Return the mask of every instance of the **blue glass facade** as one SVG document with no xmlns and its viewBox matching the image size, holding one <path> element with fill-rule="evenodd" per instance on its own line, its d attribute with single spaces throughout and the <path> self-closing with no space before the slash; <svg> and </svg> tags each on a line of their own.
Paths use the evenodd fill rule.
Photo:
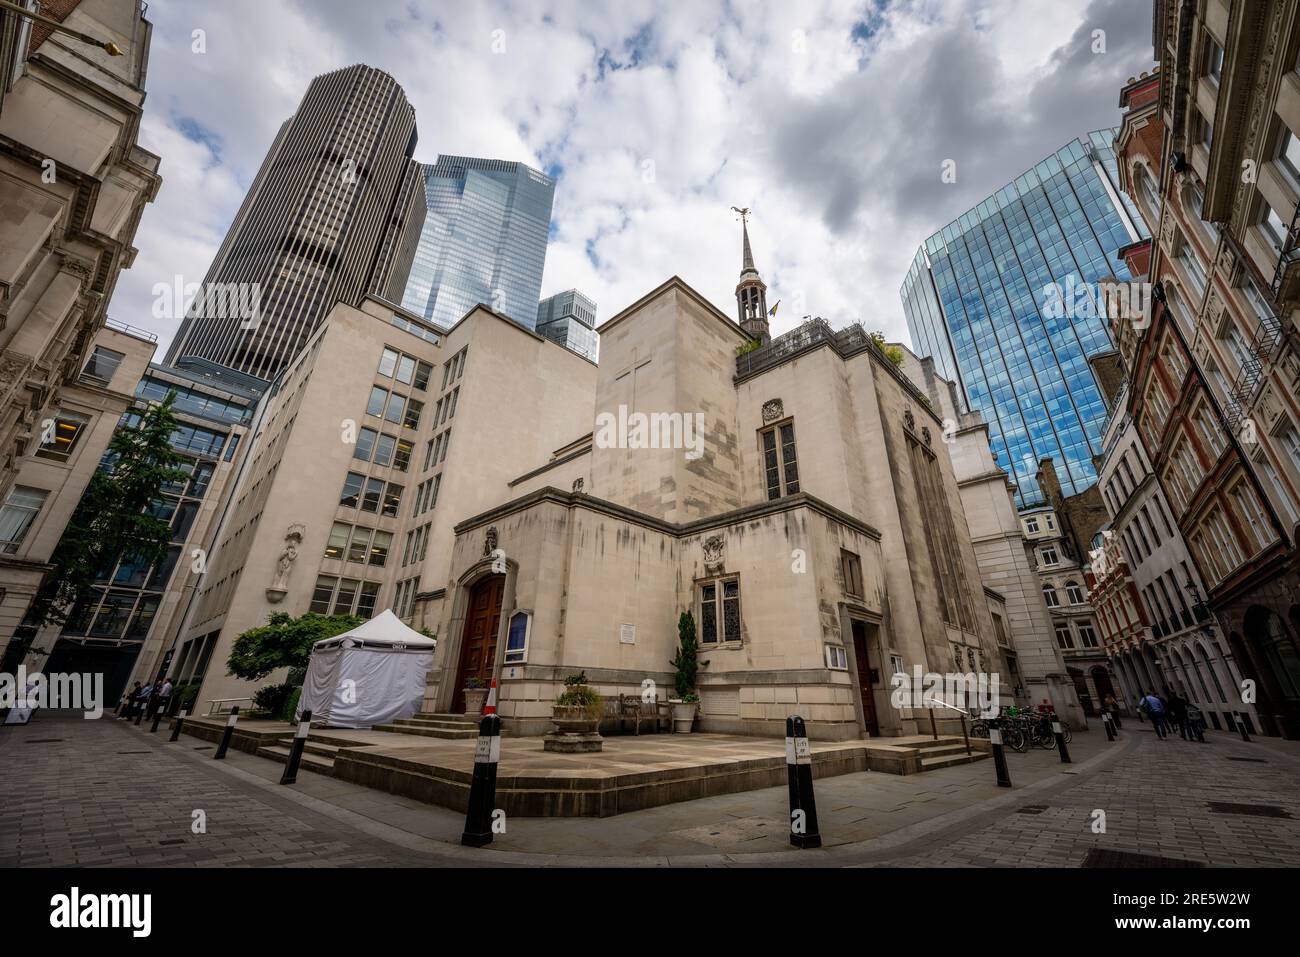
<svg viewBox="0 0 1300 957">
<path fill-rule="evenodd" d="M 530 329 L 535 327 L 554 193 L 554 180 L 520 163 L 442 155 L 435 164 L 423 167 L 428 211 L 401 305 L 442 328 L 450 328 L 477 304 L 485 304 Z"/>
<path fill-rule="evenodd" d="M 1030 507 L 1044 502 L 1035 477 L 1040 458 L 1052 457 L 1065 495 L 1079 493 L 1097 481 L 1092 456 L 1101 451 L 1107 409 L 1086 357 L 1112 348 L 1104 320 L 1097 316 L 1092 285 L 1105 278 L 1133 279 L 1116 251 L 1146 234 L 1143 223 L 1118 188 L 1111 129 L 1070 143 L 927 239 L 915 258 L 900 293 L 914 349 L 921 356 L 933 356 L 940 373 L 957 381 L 968 407 L 982 412 L 989 425 L 993 453 L 1019 486 L 1019 507 Z M 1067 292 L 1065 304 L 1056 290 Z"/>
<path fill-rule="evenodd" d="M 594 331 L 596 319 L 596 303 L 575 289 L 552 295 L 538 304 L 536 332 L 593 361 L 598 361 L 599 334 Z"/>
</svg>

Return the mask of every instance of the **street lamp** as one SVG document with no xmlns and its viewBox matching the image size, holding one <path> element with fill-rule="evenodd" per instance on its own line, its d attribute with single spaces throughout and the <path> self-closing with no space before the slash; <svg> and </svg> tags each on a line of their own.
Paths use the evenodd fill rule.
<svg viewBox="0 0 1300 957">
<path fill-rule="evenodd" d="M 36 13 L 7 0 L 0 0 L 0 9 L 9 11 L 17 15 L 50 27 L 54 31 L 68 35 L 83 42 L 101 49 L 111 56 L 124 56 L 124 51 L 112 41 L 100 40 L 90 35 L 66 27 L 58 21 Z"/>
</svg>

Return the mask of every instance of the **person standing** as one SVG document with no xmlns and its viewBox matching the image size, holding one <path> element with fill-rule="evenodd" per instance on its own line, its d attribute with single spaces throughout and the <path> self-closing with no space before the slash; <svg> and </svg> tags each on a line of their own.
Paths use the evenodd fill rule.
<svg viewBox="0 0 1300 957">
<path fill-rule="evenodd" d="M 141 688 L 141 682 L 135 682 L 134 686 L 129 692 L 125 693 L 118 709 L 118 717 L 121 719 L 127 719 L 131 717 L 133 707 L 137 696 Z"/>
</svg>

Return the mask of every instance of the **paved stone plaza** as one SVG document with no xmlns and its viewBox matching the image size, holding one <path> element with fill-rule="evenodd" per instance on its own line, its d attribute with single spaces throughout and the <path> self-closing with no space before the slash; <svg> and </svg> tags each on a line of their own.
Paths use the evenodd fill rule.
<svg viewBox="0 0 1300 957">
<path fill-rule="evenodd" d="M 1008 755 L 1015 789 L 998 789 L 989 760 L 906 777 L 868 772 L 820 780 L 816 790 L 825 849 L 798 852 L 787 842 L 785 787 L 703 799 L 602 819 L 513 819 L 490 848 L 475 851 L 458 846 L 463 817 L 454 812 L 304 771 L 294 787 L 277 786 L 282 765 L 233 750 L 224 762 L 212 761 L 213 745 L 185 736 L 179 742 L 115 720 L 86 721 L 45 712 L 27 726 L 0 729 L 0 785 L 11 798 L 0 809 L 0 866 L 378 866 L 620 864 L 651 866 L 808 865 L 937 866 L 1120 866 L 1157 859 L 1215 866 L 1300 866 L 1300 748 L 1294 743 L 1214 734 L 1206 745 L 1155 739 L 1148 726 L 1129 722 L 1114 745 L 1098 732 L 1076 735 L 1069 766 L 1047 750 Z M 196 809 L 206 815 L 206 834 L 191 830 Z M 1106 833 L 1092 831 L 1097 810 L 1106 812 Z"/>
</svg>

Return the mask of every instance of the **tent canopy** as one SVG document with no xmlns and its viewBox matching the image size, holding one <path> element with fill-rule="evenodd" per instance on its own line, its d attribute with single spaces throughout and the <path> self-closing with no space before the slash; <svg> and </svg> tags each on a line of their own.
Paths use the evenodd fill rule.
<svg viewBox="0 0 1300 957">
<path fill-rule="evenodd" d="M 337 647 L 388 647 L 397 650 L 396 645 L 416 650 L 433 650 L 437 641 L 427 637 L 405 625 L 389 608 L 382 613 L 347 632 L 327 639 L 323 639 L 313 644 L 313 651 Z"/>
<path fill-rule="evenodd" d="M 391 610 L 386 611 L 349 632 L 314 643 L 295 717 L 299 719 L 304 710 L 312 710 L 313 722 L 335 727 L 364 728 L 412 717 L 421 707 L 428 673 L 431 668 L 436 641 L 419 634 L 403 624 Z"/>
</svg>

